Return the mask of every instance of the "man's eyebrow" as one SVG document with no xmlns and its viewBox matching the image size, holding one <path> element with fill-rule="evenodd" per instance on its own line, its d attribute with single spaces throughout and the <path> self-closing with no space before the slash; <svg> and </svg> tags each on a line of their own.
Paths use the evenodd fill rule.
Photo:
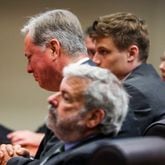
<svg viewBox="0 0 165 165">
<path fill-rule="evenodd" d="M 64 90 L 60 90 L 62 96 L 63 95 L 67 94 L 69 93 Z"/>
</svg>

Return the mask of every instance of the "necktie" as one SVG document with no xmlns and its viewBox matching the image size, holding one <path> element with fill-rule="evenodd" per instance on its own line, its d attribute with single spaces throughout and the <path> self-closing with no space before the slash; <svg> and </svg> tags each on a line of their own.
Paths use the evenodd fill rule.
<svg viewBox="0 0 165 165">
<path fill-rule="evenodd" d="M 39 164 L 41 165 L 45 165 L 48 160 L 57 155 L 63 152 L 64 152 L 64 144 L 62 144 L 54 150 L 54 147 L 51 149 L 50 150 L 47 155 L 49 155 Z"/>
</svg>

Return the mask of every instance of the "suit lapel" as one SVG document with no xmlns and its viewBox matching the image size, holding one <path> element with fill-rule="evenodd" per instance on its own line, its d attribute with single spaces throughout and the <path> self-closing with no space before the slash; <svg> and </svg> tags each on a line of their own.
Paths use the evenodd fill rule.
<svg viewBox="0 0 165 165">
<path fill-rule="evenodd" d="M 44 158 L 40 164 L 41 165 L 45 165 L 48 160 L 57 155 L 61 153 L 62 151 L 63 153 L 64 143 L 60 142 L 59 143 L 52 147 L 46 154 Z"/>
</svg>

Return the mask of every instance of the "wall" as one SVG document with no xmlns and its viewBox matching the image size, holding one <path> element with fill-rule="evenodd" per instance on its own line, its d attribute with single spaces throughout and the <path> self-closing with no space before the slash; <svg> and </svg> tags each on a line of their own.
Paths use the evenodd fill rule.
<svg viewBox="0 0 165 165">
<path fill-rule="evenodd" d="M 154 64 L 155 68 L 158 69 L 159 59 L 165 48 L 165 41 L 164 32 L 165 26 L 164 11 L 165 1 L 161 0 L 87 0 L 80 1 L 78 0 L 16 0 L 0 0 L 0 64 L 0 73 L 1 77 L 0 84 L 0 122 L 7 126 L 14 129 L 19 129 L 28 128 L 33 130 L 40 124 L 42 123 L 47 112 L 47 104 L 46 99 L 51 93 L 40 88 L 34 80 L 32 76 L 26 73 L 26 60 L 23 53 L 23 39 L 20 33 L 20 29 L 26 21 L 28 17 L 43 11 L 50 9 L 61 8 L 68 9 L 75 13 L 79 18 L 84 28 L 90 24 L 94 19 L 101 15 L 121 11 L 127 11 L 132 12 L 144 18 L 148 23 L 151 36 L 151 49 L 149 61 L 150 63 Z"/>
</svg>

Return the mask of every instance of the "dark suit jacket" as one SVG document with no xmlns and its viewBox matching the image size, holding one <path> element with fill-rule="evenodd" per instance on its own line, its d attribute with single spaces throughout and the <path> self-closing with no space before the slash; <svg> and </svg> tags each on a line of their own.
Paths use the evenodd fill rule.
<svg viewBox="0 0 165 165">
<path fill-rule="evenodd" d="M 47 158 L 47 161 L 43 164 L 46 165 L 87 165 L 89 162 L 92 154 L 98 147 L 103 146 L 106 142 L 106 140 L 112 138 L 112 135 L 108 135 L 106 136 L 102 135 L 98 135 L 98 136 L 93 137 L 83 141 L 79 143 L 71 149 L 60 153 L 57 151 L 59 147 L 63 145 L 63 143 L 62 142 L 58 142 L 51 147 L 43 157 L 38 160 L 37 159 L 31 160 L 27 158 L 20 157 L 16 157 L 9 160 L 7 164 L 8 165 L 37 165 L 42 164 Z"/>
<path fill-rule="evenodd" d="M 143 134 L 144 130 L 147 126 L 153 122 L 158 120 L 165 116 L 165 83 L 161 80 L 159 76 L 151 64 L 142 64 L 132 71 L 132 72 L 126 79 L 123 83 L 125 87 L 125 88 L 130 96 L 129 112 L 123 125 L 122 129 L 119 134 L 118 137 L 123 137 L 140 136 Z"/>
<path fill-rule="evenodd" d="M 53 132 L 49 129 L 47 127 L 47 131 L 44 138 L 43 139 L 40 144 L 36 154 L 35 157 L 35 159 L 39 159 L 43 157 L 53 145 L 59 142 L 59 141 L 55 136 Z"/>
<path fill-rule="evenodd" d="M 12 130 L 8 128 L 3 125 L 0 124 L 0 144 L 6 144 L 11 143 L 9 139 L 7 138 L 7 134 L 11 132 L 12 132 Z"/>
</svg>

